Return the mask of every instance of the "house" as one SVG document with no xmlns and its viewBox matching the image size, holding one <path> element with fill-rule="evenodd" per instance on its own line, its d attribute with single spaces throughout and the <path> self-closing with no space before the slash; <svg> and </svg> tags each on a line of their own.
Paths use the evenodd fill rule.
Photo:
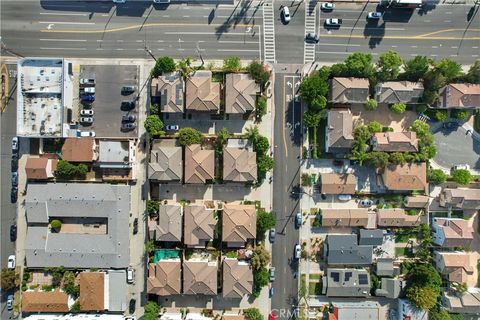
<svg viewBox="0 0 480 320">
<path fill-rule="evenodd" d="M 212 71 L 197 71 L 195 74 L 187 78 L 186 83 L 186 111 L 192 111 L 209 112 L 218 113 L 220 109 L 220 84 L 218 83 L 212 82 Z"/>
<path fill-rule="evenodd" d="M 347 269 L 327 268 L 327 275 L 322 278 L 323 284 L 323 293 L 328 297 L 361 297 L 365 298 L 370 296 L 370 276 L 367 270 L 363 269 L 355 269 L 349 268 Z"/>
<path fill-rule="evenodd" d="M 161 260 L 154 263 L 149 263 L 148 269 L 147 284 L 147 294 L 154 294 L 160 296 L 165 296 L 176 295 L 181 294 L 181 262 L 179 258 L 175 259 Z"/>
<path fill-rule="evenodd" d="M 183 261 L 183 293 L 189 295 L 207 295 L 209 296 L 217 294 L 217 276 L 218 268 L 216 263 L 209 262 L 205 261 Z"/>
<path fill-rule="evenodd" d="M 223 297 L 231 299 L 242 299 L 246 295 L 252 294 L 253 290 L 253 273 L 249 263 L 245 261 L 242 261 L 235 259 L 224 258 L 223 263 Z"/>
<path fill-rule="evenodd" d="M 416 137 L 416 133 L 412 131 L 408 131 L 404 132 L 385 132 L 375 133 L 372 138 L 370 143 L 373 151 L 392 152 L 418 152 L 418 140 Z"/>
<path fill-rule="evenodd" d="M 476 189 L 460 188 L 454 189 L 446 188 L 442 190 L 439 196 L 439 202 L 442 207 L 448 207 L 460 209 L 473 210 L 480 210 L 480 189 Z"/>
<path fill-rule="evenodd" d="M 335 77 L 329 80 L 329 87 L 328 102 L 334 104 L 364 104 L 367 100 L 369 96 L 369 80 L 365 78 L 355 78 Z"/>
<path fill-rule="evenodd" d="M 382 278 L 381 281 L 381 287 L 375 290 L 375 295 L 381 297 L 385 297 L 391 299 L 397 299 L 402 293 L 406 285 L 406 281 L 398 279 L 386 278 Z"/>
<path fill-rule="evenodd" d="M 108 300 L 108 305 L 106 309 L 111 312 L 124 312 L 127 307 L 127 284 L 125 280 L 126 278 L 126 270 L 108 270 L 105 275 L 105 282 L 108 283 L 108 295 L 105 296 L 105 303 L 106 305 Z"/>
<path fill-rule="evenodd" d="M 98 158 L 98 148 L 94 138 L 67 138 L 64 142 L 61 151 L 61 159 L 71 162 L 85 162 L 90 163 L 96 161 Z"/>
<path fill-rule="evenodd" d="M 469 276 L 473 275 L 474 271 L 471 260 L 470 253 L 464 252 L 445 252 L 435 251 L 433 256 L 433 260 L 435 263 L 436 269 L 447 279 L 451 282 L 466 283 Z"/>
<path fill-rule="evenodd" d="M 330 301 L 333 307 L 333 311 L 328 314 L 328 320 L 377 320 L 381 319 L 381 311 L 380 307 L 378 303 L 374 301 L 367 301 L 353 301 L 343 302 Z"/>
<path fill-rule="evenodd" d="M 185 146 L 185 183 L 205 183 L 214 179 L 215 171 L 214 169 L 215 165 L 215 157 L 214 150 L 203 149 L 200 144 L 193 144 L 195 145 Z"/>
<path fill-rule="evenodd" d="M 130 186 L 124 185 L 74 183 L 48 183 L 46 184 L 29 184 L 25 201 L 27 226 L 25 248 L 26 262 L 27 268 L 40 268 L 62 266 L 66 268 L 128 268 L 130 259 L 129 240 L 131 231 L 129 227 L 130 207 Z M 59 219 L 62 223 L 59 232 L 50 232 L 49 224 L 52 219 Z"/>
<path fill-rule="evenodd" d="M 447 248 L 460 247 L 469 248 L 473 240 L 473 236 L 474 230 L 470 224 L 468 220 L 453 218 L 433 218 L 432 222 L 433 242 L 438 245 Z"/>
<path fill-rule="evenodd" d="M 222 241 L 226 243 L 227 247 L 245 247 L 246 242 L 255 240 L 256 236 L 256 210 L 255 205 L 247 205 L 241 204 L 229 203 L 224 205 L 222 220 Z"/>
<path fill-rule="evenodd" d="M 45 180 L 54 178 L 54 173 L 57 167 L 58 160 L 46 157 L 28 157 L 25 167 L 26 175 L 28 180 Z"/>
<path fill-rule="evenodd" d="M 384 232 L 384 230 L 378 229 L 370 230 L 364 229 L 360 229 L 359 238 L 359 245 L 366 245 L 379 246 L 383 244 Z"/>
<path fill-rule="evenodd" d="M 420 215 L 407 215 L 404 209 L 396 208 L 389 209 L 378 209 L 377 214 L 377 227 L 412 227 L 420 225 L 421 223 Z"/>
<path fill-rule="evenodd" d="M 57 289 L 49 292 L 45 291 L 39 291 L 38 289 L 34 291 L 27 291 L 22 293 L 21 302 L 21 309 L 23 313 L 68 313 L 70 309 L 68 301 L 68 295 L 64 292 Z"/>
<path fill-rule="evenodd" d="M 453 83 L 444 87 L 439 90 L 439 95 L 437 103 L 435 108 L 448 109 L 476 109 L 480 108 L 480 84 L 460 83 L 453 84 Z"/>
<path fill-rule="evenodd" d="M 466 314 L 466 315 L 470 314 L 476 316 L 480 313 L 480 292 L 477 291 L 473 292 L 466 292 L 459 297 L 456 293 L 451 293 L 445 290 L 443 291 L 441 296 L 442 304 L 449 312 L 455 313 Z M 472 318 L 475 319 L 475 317 Z"/>
<path fill-rule="evenodd" d="M 223 180 L 230 182 L 241 182 L 239 183 L 253 182 L 257 180 L 257 169 L 256 154 L 251 147 L 237 147 L 233 146 L 234 143 L 230 140 L 238 140 L 242 146 L 246 143 L 240 139 L 230 139 L 227 146 L 224 150 L 223 155 Z"/>
<path fill-rule="evenodd" d="M 159 206 L 158 219 L 153 219 L 149 220 L 148 227 L 149 227 L 150 239 L 154 239 L 155 241 L 174 242 L 182 242 L 182 227 L 183 207 L 178 203 L 173 204 L 163 204 Z"/>
<path fill-rule="evenodd" d="M 326 152 L 336 154 L 347 154 L 351 150 L 354 141 L 353 130 L 353 118 L 350 109 L 329 109 L 327 117 L 326 136 L 325 144 Z"/>
<path fill-rule="evenodd" d="M 80 293 L 79 297 L 80 311 L 94 311 L 99 312 L 107 309 L 104 302 L 105 292 L 104 293 L 105 282 L 105 274 L 102 272 L 81 272 L 79 278 Z"/>
<path fill-rule="evenodd" d="M 428 206 L 429 202 L 429 196 L 418 195 L 416 196 L 409 196 L 405 197 L 405 207 L 410 208 L 425 208 Z"/>
<path fill-rule="evenodd" d="M 321 192 L 325 194 L 351 194 L 349 195 L 355 194 L 356 188 L 356 177 L 352 174 L 324 173 L 320 175 Z"/>
<path fill-rule="evenodd" d="M 183 99 L 184 89 L 184 83 L 183 78 L 178 71 L 170 74 L 157 77 L 158 78 L 152 78 L 151 83 L 151 95 L 153 98 L 152 100 L 159 99 L 160 112 L 165 113 L 184 113 L 184 103 Z"/>
<path fill-rule="evenodd" d="M 372 261 L 373 247 L 366 245 L 358 245 L 357 236 L 353 234 L 343 235 L 335 235 L 329 234 L 325 240 L 324 254 L 329 265 L 355 266 L 358 265 L 371 265 Z"/>
<path fill-rule="evenodd" d="M 225 113 L 230 114 L 243 114 L 255 110 L 256 106 L 256 98 L 260 91 L 260 86 L 251 78 L 249 74 L 239 73 L 228 73 L 225 78 Z"/>
<path fill-rule="evenodd" d="M 389 82 L 380 83 L 375 87 L 376 95 L 376 99 L 379 104 L 393 104 L 397 103 L 414 104 L 419 103 L 419 100 L 422 98 L 424 89 L 422 82 L 398 81 L 387 81 Z"/>
<path fill-rule="evenodd" d="M 400 274 L 400 263 L 394 261 L 394 259 L 388 258 L 378 258 L 376 262 L 375 271 L 378 277 L 379 276 L 387 276 L 391 277 Z"/>
<path fill-rule="evenodd" d="M 214 210 L 208 209 L 202 204 L 189 204 L 184 207 L 184 244 L 189 247 L 205 247 L 207 243 L 213 239 L 215 227 L 217 222 L 214 216 Z"/>
<path fill-rule="evenodd" d="M 359 208 L 357 209 L 322 209 L 321 213 L 322 223 L 322 227 L 366 227 L 368 224 L 368 208 Z"/>
<path fill-rule="evenodd" d="M 99 156 L 97 164 L 100 168 L 107 169 L 130 169 L 134 161 L 135 146 L 133 141 L 127 140 L 99 140 Z"/>
<path fill-rule="evenodd" d="M 428 320 L 428 310 L 424 309 L 420 309 L 416 307 L 412 304 L 406 299 L 398 299 L 398 320 Z"/>
<path fill-rule="evenodd" d="M 180 182 L 183 178 L 183 169 L 182 148 L 177 143 L 176 139 L 163 139 L 159 140 L 154 140 L 153 143 L 150 155 L 150 160 L 148 166 L 148 178 L 152 181 L 165 183 L 166 182 Z"/>
<path fill-rule="evenodd" d="M 391 164 L 384 168 L 383 174 L 382 176 L 385 187 L 390 191 L 401 192 L 416 190 L 420 190 L 424 191 L 428 187 L 427 178 L 427 167 L 425 162 L 420 163 L 408 163 L 401 165 L 397 165 Z"/>
</svg>

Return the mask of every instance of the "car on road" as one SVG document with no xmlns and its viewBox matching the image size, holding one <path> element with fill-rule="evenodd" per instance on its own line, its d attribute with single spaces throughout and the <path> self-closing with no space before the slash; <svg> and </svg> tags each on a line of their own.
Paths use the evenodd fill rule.
<svg viewBox="0 0 480 320">
<path fill-rule="evenodd" d="M 178 131 L 179 129 L 179 125 L 166 125 L 165 129 L 168 131 Z"/>
<path fill-rule="evenodd" d="M 335 4 L 329 2 L 325 2 L 321 4 L 321 9 L 325 11 L 331 11 L 335 8 Z"/>
<path fill-rule="evenodd" d="M 126 3 L 126 0 L 113 0 L 113 3 L 120 4 Z"/>
<path fill-rule="evenodd" d="M 128 267 L 127 272 L 127 283 L 132 284 L 134 283 L 134 269 L 132 267 Z"/>
<path fill-rule="evenodd" d="M 15 242 L 17 238 L 17 228 L 16 224 L 14 224 L 10 226 L 10 240 L 13 242 Z"/>
<path fill-rule="evenodd" d="M 170 2 L 170 0 L 153 0 L 153 3 L 156 4 L 169 4 Z"/>
<path fill-rule="evenodd" d="M 274 243 L 275 241 L 276 236 L 276 232 L 274 228 L 271 228 L 269 231 L 269 239 L 270 243 Z"/>
<path fill-rule="evenodd" d="M 305 41 L 308 43 L 315 43 L 315 44 L 319 42 L 319 36 L 317 34 L 313 33 L 307 33 L 305 37 Z"/>
<path fill-rule="evenodd" d="M 13 153 L 17 153 L 19 149 L 19 142 L 18 137 L 13 137 L 12 140 L 12 151 Z"/>
<path fill-rule="evenodd" d="M 351 195 L 345 194 L 340 194 L 338 197 L 339 200 L 342 201 L 350 201 L 352 199 Z"/>
<path fill-rule="evenodd" d="M 94 115 L 94 111 L 91 109 L 82 109 L 80 112 L 81 115 L 84 116 L 92 116 Z"/>
<path fill-rule="evenodd" d="M 135 108 L 135 102 L 133 101 L 122 101 L 121 104 L 121 110 L 126 111 L 127 111 L 131 110 Z"/>
<path fill-rule="evenodd" d="M 17 154 L 13 154 L 11 160 L 11 171 L 14 172 L 18 170 L 18 156 Z"/>
<path fill-rule="evenodd" d="M 459 124 L 458 123 L 454 121 L 449 121 L 451 122 L 444 122 L 442 126 L 445 129 L 456 130 L 459 126 Z"/>
<path fill-rule="evenodd" d="M 468 164 L 458 164 L 460 165 L 456 165 L 451 169 L 456 170 L 470 170 L 470 165 Z"/>
<path fill-rule="evenodd" d="M 84 92 L 90 94 L 94 94 L 95 92 L 95 88 L 93 87 L 86 87 L 85 89 L 84 87 Z"/>
<path fill-rule="evenodd" d="M 274 287 L 271 287 L 269 290 L 269 298 L 272 298 L 273 297 L 275 292 Z"/>
<path fill-rule="evenodd" d="M 342 19 L 336 18 L 329 18 L 325 20 L 325 24 L 328 26 L 340 26 L 342 23 Z"/>
<path fill-rule="evenodd" d="M 281 12 L 283 21 L 286 23 L 290 22 L 291 18 L 288 6 L 283 6 Z"/>
<path fill-rule="evenodd" d="M 81 101 L 84 102 L 91 102 L 95 101 L 95 95 L 91 95 L 86 94 L 82 95 L 81 96 Z"/>
<path fill-rule="evenodd" d="M 133 228 L 133 234 L 137 234 L 138 232 L 138 218 L 136 218 L 134 219 Z"/>
<path fill-rule="evenodd" d="M 18 192 L 18 188 L 16 187 L 12 187 L 11 190 L 11 203 L 15 203 L 17 202 Z"/>
<path fill-rule="evenodd" d="M 136 124 L 133 122 L 123 122 L 121 125 L 121 129 L 124 130 L 132 130 L 136 128 Z"/>
<path fill-rule="evenodd" d="M 296 244 L 294 248 L 294 259 L 299 260 L 301 257 L 301 248 L 299 244 Z"/>
<path fill-rule="evenodd" d="M 95 137 L 96 135 L 95 131 L 77 131 L 77 138 L 78 136 L 81 137 Z"/>
<path fill-rule="evenodd" d="M 122 118 L 122 122 L 135 122 L 136 120 L 136 116 L 134 115 L 123 115 Z"/>
<path fill-rule="evenodd" d="M 10 255 L 8 258 L 7 268 L 8 267 L 10 269 L 15 269 L 16 265 L 16 259 L 15 255 Z"/>
<path fill-rule="evenodd" d="M 129 305 L 129 313 L 132 314 L 136 311 L 135 310 L 136 300 L 132 298 L 131 300 L 130 298 Z"/>
<path fill-rule="evenodd" d="M 13 172 L 11 173 L 12 187 L 18 187 L 18 174 L 17 172 Z"/>
<path fill-rule="evenodd" d="M 300 227 L 302 223 L 302 216 L 300 212 L 298 212 L 297 214 L 296 212 L 295 219 L 295 226 L 296 228 L 300 228 Z"/>
<path fill-rule="evenodd" d="M 81 117 L 80 119 L 80 123 L 85 124 L 93 124 L 94 120 L 94 118 L 92 117 Z"/>
<path fill-rule="evenodd" d="M 367 14 L 367 18 L 369 19 L 373 19 L 377 20 L 381 18 L 382 17 L 382 13 L 380 12 L 370 12 Z"/>
<path fill-rule="evenodd" d="M 369 199 L 362 199 L 361 201 L 360 199 L 359 205 L 363 207 L 370 207 L 375 203 L 371 200 Z"/>
<path fill-rule="evenodd" d="M 9 295 L 7 298 L 6 307 L 7 305 L 7 310 L 9 311 L 13 310 L 14 298 L 14 296 L 13 295 Z"/>
<path fill-rule="evenodd" d="M 269 281 L 271 282 L 275 281 L 275 267 L 270 267 L 269 270 Z"/>
<path fill-rule="evenodd" d="M 127 95 L 131 94 L 136 91 L 136 86 L 130 85 L 126 86 L 123 86 L 121 89 L 121 94 L 123 95 Z"/>
<path fill-rule="evenodd" d="M 85 85 L 95 85 L 95 79 L 91 78 L 83 78 L 79 80 L 80 84 Z"/>
</svg>

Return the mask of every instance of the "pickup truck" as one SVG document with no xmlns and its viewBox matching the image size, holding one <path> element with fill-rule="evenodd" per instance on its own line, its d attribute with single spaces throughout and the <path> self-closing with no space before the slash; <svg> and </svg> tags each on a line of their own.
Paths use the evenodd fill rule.
<svg viewBox="0 0 480 320">
<path fill-rule="evenodd" d="M 342 23 L 342 19 L 332 18 L 328 18 L 330 19 L 326 19 L 325 24 L 329 26 L 340 26 Z"/>
</svg>

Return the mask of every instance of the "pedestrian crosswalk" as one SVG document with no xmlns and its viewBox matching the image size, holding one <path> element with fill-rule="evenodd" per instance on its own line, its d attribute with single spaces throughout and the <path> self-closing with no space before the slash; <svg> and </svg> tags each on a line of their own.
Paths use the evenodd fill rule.
<svg viewBox="0 0 480 320">
<path fill-rule="evenodd" d="M 316 8 L 317 0 L 309 0 L 305 6 L 305 34 L 310 33 L 316 34 Z M 304 42 L 304 64 L 310 63 L 315 60 L 315 43 L 310 43 Z"/>
<path fill-rule="evenodd" d="M 275 47 L 275 42 L 274 19 L 274 13 L 273 0 L 266 0 L 263 5 L 263 16 L 264 52 L 264 61 L 274 63 L 276 62 Z"/>
</svg>

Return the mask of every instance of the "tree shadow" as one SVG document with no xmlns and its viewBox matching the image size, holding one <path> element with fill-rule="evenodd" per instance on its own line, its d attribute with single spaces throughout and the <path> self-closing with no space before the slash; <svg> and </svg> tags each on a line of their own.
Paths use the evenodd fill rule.
<svg viewBox="0 0 480 320">
<path fill-rule="evenodd" d="M 256 7 L 251 17 L 247 17 L 246 15 L 251 6 L 251 2 L 246 0 L 242 0 L 240 3 L 239 1 L 232 11 L 230 15 L 220 26 L 216 27 L 215 32 L 216 37 L 217 35 L 217 40 L 219 40 L 223 34 L 228 32 L 232 27 L 234 30 L 239 23 L 245 24 L 249 25 L 252 21 L 252 29 L 255 25 L 255 16 L 258 10 L 260 5 Z M 208 19 L 209 24 L 215 19 L 215 15 L 211 13 L 212 17 L 209 16 Z M 240 7 L 240 11 L 236 12 L 235 11 Z"/>
<path fill-rule="evenodd" d="M 383 39 L 384 35 L 385 37 L 385 32 L 386 24 L 384 20 L 381 25 L 380 23 L 379 25 L 379 20 L 373 20 L 375 21 L 369 20 L 371 21 L 367 21 L 367 23 L 365 26 L 363 34 L 365 38 L 370 38 L 369 41 L 369 48 L 371 49 L 375 48 L 380 44 Z"/>
<path fill-rule="evenodd" d="M 434 10 L 439 2 L 440 1 L 428 1 L 424 3 L 423 3 L 421 8 L 418 10 L 417 14 L 421 16 L 428 14 L 428 12 Z"/>
</svg>

